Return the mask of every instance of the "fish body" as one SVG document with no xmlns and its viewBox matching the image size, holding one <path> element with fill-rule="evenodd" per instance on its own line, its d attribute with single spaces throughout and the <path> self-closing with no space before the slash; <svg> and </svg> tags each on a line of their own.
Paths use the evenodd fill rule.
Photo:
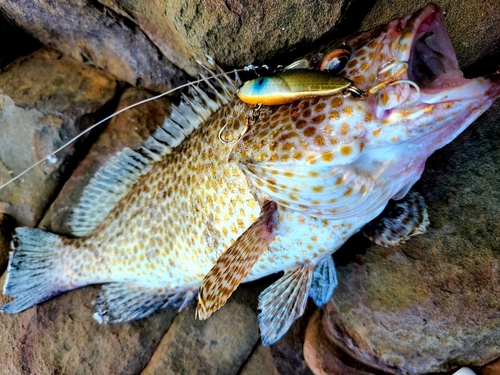
<svg viewBox="0 0 500 375">
<path fill-rule="evenodd" d="M 442 11 L 434 4 L 416 13 L 373 30 L 348 37 L 341 45 L 351 51 L 349 62 L 339 74 L 367 92 L 378 84 L 379 89 L 361 99 L 337 94 L 298 100 L 286 105 L 260 107 L 256 122 L 248 128 L 248 120 L 254 113 L 254 107 L 235 98 L 235 88 L 223 82 L 218 86 L 219 106 L 198 91 L 194 105 L 183 102 L 165 125 L 138 150 L 124 150 L 99 171 L 84 194 L 71 223 L 76 238 L 61 237 L 38 229 L 18 228 L 4 292 L 17 298 L 1 309 L 11 313 L 18 312 L 67 290 L 95 283 L 106 283 L 98 299 L 96 317 L 99 321 L 121 322 L 139 318 L 167 305 L 184 306 L 199 292 L 197 317 L 206 318 L 224 303 L 238 285 L 280 271 L 285 275 L 263 292 L 259 300 L 259 320 L 264 343 L 269 344 L 279 339 L 304 309 L 309 294 L 317 304 L 325 303 L 331 296 L 336 279 L 331 255 L 351 236 L 380 214 L 390 199 L 401 199 L 421 176 L 426 160 L 432 152 L 450 142 L 500 96 L 499 75 L 468 80 L 462 78 L 451 44 L 442 23 Z M 303 57 L 311 69 L 319 69 L 337 44 L 338 40 Z M 201 113 L 201 101 L 213 110 Z M 197 121 L 201 124 L 197 129 L 185 130 Z M 220 142 L 220 132 L 224 139 L 235 142 Z"/>
</svg>

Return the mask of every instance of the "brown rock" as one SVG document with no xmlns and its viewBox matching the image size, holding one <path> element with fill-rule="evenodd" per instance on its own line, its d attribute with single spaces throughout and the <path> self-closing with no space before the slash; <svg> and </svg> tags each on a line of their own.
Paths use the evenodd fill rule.
<svg viewBox="0 0 500 375">
<path fill-rule="evenodd" d="M 277 54 L 296 46 L 310 43 L 331 30 L 337 23 L 342 11 L 348 8 L 353 1 L 328 2 L 319 0 L 310 0 L 298 3 L 294 1 L 272 1 L 256 2 L 244 0 L 226 2 L 221 0 L 206 2 L 191 1 L 121 2 L 113 0 L 104 0 L 99 3 L 80 0 L 41 1 L 34 3 L 27 0 L 7 0 L 0 5 L 4 12 L 23 28 L 43 43 L 61 51 L 81 61 L 88 62 L 110 72 L 120 79 L 133 85 L 163 92 L 178 80 L 168 60 L 193 75 L 197 70 L 195 60 L 205 61 L 207 53 L 223 66 L 242 66 L 252 62 L 264 62 Z"/>
<path fill-rule="evenodd" d="M 59 296 L 47 302 L 15 315 L 1 314 L 0 319 L 0 334 L 1 338 L 0 355 L 2 359 L 2 366 L 0 373 L 13 375 L 32 374 L 137 374 L 145 366 L 176 313 L 173 309 L 162 310 L 143 320 L 119 325 L 99 325 L 92 317 L 94 310 L 92 302 L 96 294 L 95 288 L 88 287 Z M 7 297 L 0 295 L 0 304 L 7 303 Z M 0 281 L 2 285 L 5 280 L 5 274 Z"/>
<path fill-rule="evenodd" d="M 433 2 L 440 6 L 446 12 L 445 23 L 457 54 L 459 65 L 465 67 L 485 56 L 500 53 L 500 12 L 500 2 L 484 0 L 475 2 L 450 0 L 437 0 Z M 429 0 L 405 1 L 393 2 L 378 0 L 363 21 L 359 29 L 366 30 L 406 14 L 410 14 L 429 3 Z"/>
<path fill-rule="evenodd" d="M 324 324 L 323 310 L 318 310 L 310 320 L 306 334 L 304 346 L 304 356 L 310 368 L 315 375 L 361 375 L 390 374 L 394 375 L 398 373 L 391 369 L 352 355 L 342 340 L 337 339 Z"/>
<path fill-rule="evenodd" d="M 335 362 L 335 351 L 327 350 L 324 341 L 337 348 L 335 341 L 342 342 L 351 357 L 404 373 L 423 374 L 430 372 L 450 371 L 462 366 L 481 366 L 500 356 L 500 351 L 496 343 L 500 340 L 500 286 L 497 280 L 497 266 L 500 262 L 498 251 L 500 200 L 496 187 L 500 184 L 499 164 L 500 150 L 496 141 L 500 135 L 497 124 L 500 118 L 500 102 L 494 106 L 455 141 L 432 156 L 417 188 L 426 199 L 431 225 L 427 234 L 418 237 L 401 246 L 389 249 L 370 246 L 366 252 L 353 256 L 352 251 L 366 246 L 362 240 L 353 238 L 337 256 L 339 284 L 332 301 L 326 306 L 324 318 L 311 323 L 306 344 L 307 352 L 323 353 L 323 362 Z M 322 367 L 311 360 L 311 367 Z M 307 358 L 319 358 L 317 353 Z"/>
<path fill-rule="evenodd" d="M 180 83 L 179 74 L 150 41 L 146 35 L 132 22 L 96 2 L 81 0 L 39 1 L 35 2 L 27 0 L 7 0 L 0 3 L 0 9 L 18 25 L 45 45 L 54 48 L 79 61 L 88 63 L 111 73 L 119 79 L 138 87 L 143 87 L 158 91 L 165 91 Z"/>
<path fill-rule="evenodd" d="M 497 360 L 485 366 L 478 372 L 477 371 L 478 375 L 496 375 L 500 374 L 500 360 Z"/>
<path fill-rule="evenodd" d="M 259 333 L 256 312 L 257 296 L 264 289 L 262 283 L 257 282 L 241 286 L 231 297 L 226 305 L 205 321 L 195 320 L 195 304 L 193 302 L 188 309 L 177 316 L 152 357 L 150 363 L 141 373 L 142 375 L 161 374 L 180 374 L 187 375 L 191 374 L 222 375 L 236 374 L 249 355 L 259 339 Z"/>
<path fill-rule="evenodd" d="M 0 142 L 0 180 L 3 184 L 13 176 L 18 174 L 69 140 L 83 129 L 87 120 L 93 121 L 91 115 L 114 97 L 116 88 L 116 81 L 108 74 L 75 61 L 50 49 L 42 49 L 9 65 L 0 76 L 0 131 L 2 135 Z M 76 146 L 72 144 L 59 153 L 52 163 L 45 162 L 9 186 L 0 191 L 0 201 L 10 203 L 13 208 L 12 213 L 19 225 L 33 226 L 39 221 L 47 205 L 60 183 L 59 179 L 63 173 Z"/>
<path fill-rule="evenodd" d="M 240 375 L 280 375 L 274 363 L 272 354 L 269 346 L 264 346 L 260 343 L 251 355 L 247 361 L 244 367 L 240 373 Z"/>
</svg>

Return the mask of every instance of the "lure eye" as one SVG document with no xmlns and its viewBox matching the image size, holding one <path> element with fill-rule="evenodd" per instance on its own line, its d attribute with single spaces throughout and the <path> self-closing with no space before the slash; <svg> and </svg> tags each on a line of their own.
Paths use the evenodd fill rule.
<svg viewBox="0 0 500 375">
<path fill-rule="evenodd" d="M 337 48 L 328 52 L 324 57 L 319 70 L 330 72 L 328 73 L 336 74 L 340 72 L 346 65 L 352 53 L 348 49 L 342 48 Z"/>
<path fill-rule="evenodd" d="M 264 78 L 260 78 L 258 81 L 258 86 L 262 86 L 262 85 L 264 82 Z"/>
</svg>

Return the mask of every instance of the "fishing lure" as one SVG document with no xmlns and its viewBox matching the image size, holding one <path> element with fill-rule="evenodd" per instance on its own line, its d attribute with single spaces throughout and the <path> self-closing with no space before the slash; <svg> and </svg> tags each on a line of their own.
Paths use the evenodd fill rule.
<svg viewBox="0 0 500 375">
<path fill-rule="evenodd" d="M 237 96 L 244 102 L 250 104 L 275 105 L 279 105 L 318 96 L 326 96 L 338 93 L 346 94 L 350 91 L 355 92 L 359 92 L 354 86 L 352 81 L 344 77 L 332 74 L 326 71 L 307 69 L 286 69 L 272 75 L 260 77 L 246 82 L 238 91 Z"/>
</svg>

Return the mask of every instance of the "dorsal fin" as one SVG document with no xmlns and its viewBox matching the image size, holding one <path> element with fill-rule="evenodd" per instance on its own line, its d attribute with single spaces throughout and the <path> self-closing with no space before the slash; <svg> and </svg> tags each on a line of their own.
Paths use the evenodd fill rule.
<svg viewBox="0 0 500 375">
<path fill-rule="evenodd" d="M 210 78 L 214 73 L 202 66 L 200 73 L 201 78 L 207 78 L 201 84 L 190 86 L 187 93 L 183 94 L 179 104 L 172 107 L 171 113 L 153 135 L 149 136 L 143 145 L 135 150 L 125 148 L 105 163 L 90 180 L 81 197 L 69 221 L 72 234 L 76 236 L 88 236 L 101 223 L 120 200 L 139 179 L 151 169 L 152 165 L 167 155 L 215 112 L 233 98 L 237 90 L 237 83 L 225 74 Z M 217 66 L 218 73 L 222 72 Z"/>
</svg>

